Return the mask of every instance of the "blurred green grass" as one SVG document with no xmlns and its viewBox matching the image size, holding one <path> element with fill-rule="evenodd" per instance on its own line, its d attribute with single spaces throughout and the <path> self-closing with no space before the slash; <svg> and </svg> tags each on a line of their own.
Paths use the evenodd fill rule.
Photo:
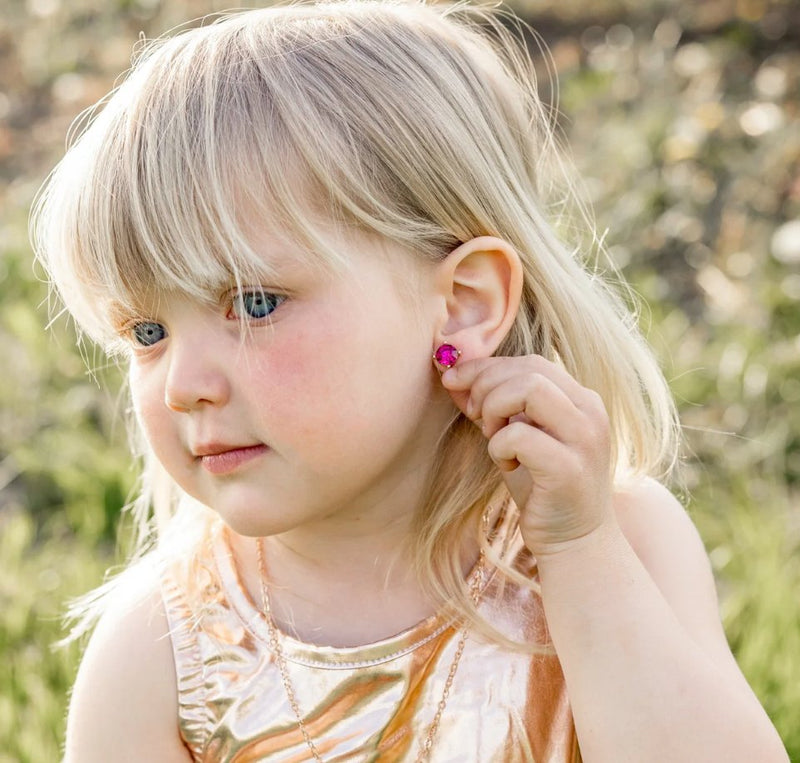
<svg viewBox="0 0 800 763">
<path fill-rule="evenodd" d="M 698 2 L 516 2 L 550 46 L 561 87 L 561 120 L 610 255 L 647 304 L 640 321 L 659 354 L 680 405 L 687 436 L 683 496 L 708 548 L 717 579 L 725 628 L 740 665 L 777 726 L 794 761 L 800 762 L 800 519 L 798 496 L 800 469 L 800 12 L 796 3 L 755 0 L 709 0 Z M 105 93 L 128 62 L 140 29 L 151 37 L 189 18 L 225 8 L 224 4 L 194 0 L 118 0 L 100 5 L 86 0 L 0 0 L 0 353 L 7 363 L 0 383 L 0 656 L 0 762 L 40 763 L 59 760 L 67 698 L 77 664 L 78 648 L 55 652 L 50 645 L 63 635 L 58 621 L 68 598 L 98 585 L 106 568 L 121 561 L 117 546 L 119 511 L 133 488 L 136 475 L 127 453 L 120 372 L 98 355 L 82 358 L 66 320 L 59 319 L 48 332 L 47 291 L 33 272 L 26 230 L 27 210 L 35 190 L 61 152 L 68 123 L 84 107 Z"/>
</svg>

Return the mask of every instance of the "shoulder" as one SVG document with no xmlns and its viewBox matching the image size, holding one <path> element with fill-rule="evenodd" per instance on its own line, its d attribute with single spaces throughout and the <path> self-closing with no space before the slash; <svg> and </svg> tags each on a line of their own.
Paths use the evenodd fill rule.
<svg viewBox="0 0 800 763">
<path fill-rule="evenodd" d="M 125 572 L 113 593 L 109 606 L 101 618 L 85 652 L 71 696 L 66 743 L 66 763 L 91 763 L 112 760 L 122 763 L 146 760 L 158 760 L 164 763 L 186 763 L 192 759 L 179 737 L 178 724 L 177 681 L 168 624 L 161 595 L 158 574 L 145 564 L 141 563 Z"/>
<path fill-rule="evenodd" d="M 705 551 L 700 537 L 685 508 L 665 486 L 651 478 L 640 478 L 623 484 L 616 489 L 614 496 L 614 506 L 617 519 L 626 537 L 643 563 L 657 564 L 662 561 L 665 552 L 674 551 L 676 542 L 687 552 L 690 560 L 705 562 Z"/>
<path fill-rule="evenodd" d="M 666 487 L 654 480 L 644 478 L 620 487 L 615 494 L 615 507 L 617 520 L 627 540 L 679 620 L 692 637 L 710 656 L 729 665 L 732 659 L 719 616 L 719 609 L 713 573 L 701 538 L 686 510 Z"/>
</svg>

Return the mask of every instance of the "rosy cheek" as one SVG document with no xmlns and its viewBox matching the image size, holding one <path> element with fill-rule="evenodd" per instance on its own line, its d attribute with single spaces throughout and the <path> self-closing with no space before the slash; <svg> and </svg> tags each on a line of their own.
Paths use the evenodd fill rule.
<svg viewBox="0 0 800 763">
<path fill-rule="evenodd" d="M 278 387 L 284 388 L 288 385 L 300 383 L 306 384 L 315 376 L 315 369 L 325 353 L 324 345 L 304 332 L 298 332 L 295 336 L 283 338 L 270 347 L 270 363 L 269 376 L 273 379 Z"/>
<path fill-rule="evenodd" d="M 270 343 L 267 353 L 267 378 L 275 383 L 277 392 L 288 390 L 294 393 L 294 397 L 303 397 L 305 389 L 324 390 L 336 374 L 331 371 L 348 364 L 352 352 L 348 338 L 358 328 L 348 325 L 353 322 L 343 312 L 340 305 L 329 305 L 324 302 L 303 312 L 303 320 L 294 325 L 300 327 L 290 333 L 276 331 Z"/>
<path fill-rule="evenodd" d="M 352 383 L 349 379 L 348 362 L 342 346 L 342 339 L 330 331 L 299 332 L 290 337 L 276 337 L 269 347 L 268 353 L 258 371 L 257 385 L 263 392 L 259 397 L 260 407 L 269 420 L 291 424 L 293 433 L 307 442 L 326 438 L 325 430 L 336 423 L 343 397 L 347 396 Z"/>
</svg>

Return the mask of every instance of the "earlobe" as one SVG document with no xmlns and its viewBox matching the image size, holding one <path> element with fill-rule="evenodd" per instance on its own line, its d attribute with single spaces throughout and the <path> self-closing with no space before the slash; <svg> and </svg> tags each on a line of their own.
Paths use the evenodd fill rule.
<svg viewBox="0 0 800 763">
<path fill-rule="evenodd" d="M 491 236 L 482 236 L 464 243 L 450 253 L 438 266 L 436 284 L 442 307 L 436 336 L 437 344 L 446 343 L 458 347 L 463 357 L 469 359 L 492 355 L 513 325 L 521 299 L 523 274 L 521 261 L 515 249 L 503 239 Z"/>
</svg>

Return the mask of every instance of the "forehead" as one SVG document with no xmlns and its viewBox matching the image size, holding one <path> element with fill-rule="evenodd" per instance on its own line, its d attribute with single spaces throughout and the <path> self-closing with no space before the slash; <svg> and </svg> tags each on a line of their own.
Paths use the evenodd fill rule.
<svg viewBox="0 0 800 763">
<path fill-rule="evenodd" d="M 374 233 L 328 221 L 318 221 L 313 252 L 309 247 L 309 242 L 299 242 L 289 235 L 262 225 L 248 225 L 246 239 L 253 255 L 238 267 L 215 269 L 211 278 L 181 280 L 177 277 L 140 283 L 135 293 L 123 293 L 110 299 L 108 309 L 112 322 L 118 324 L 125 321 L 131 314 L 152 314 L 166 300 L 181 298 L 207 304 L 217 304 L 235 287 L 258 286 L 288 293 L 324 287 L 340 282 L 350 284 L 356 292 L 360 287 L 369 288 L 381 277 L 415 301 L 419 295 L 419 288 L 430 275 L 432 264 L 420 257 L 403 245 Z M 195 273 L 204 272 L 204 267 L 196 267 Z"/>
<path fill-rule="evenodd" d="M 404 245 L 373 232 L 328 221 L 318 229 L 318 245 L 323 250 L 316 256 L 298 255 L 298 244 L 283 235 L 270 231 L 256 232 L 252 238 L 254 250 L 262 257 L 266 266 L 260 282 L 289 290 L 314 290 L 341 285 L 356 298 L 371 288 L 390 289 L 400 294 L 414 304 L 418 303 L 424 283 L 432 283 L 432 270 L 435 265 Z"/>
</svg>

